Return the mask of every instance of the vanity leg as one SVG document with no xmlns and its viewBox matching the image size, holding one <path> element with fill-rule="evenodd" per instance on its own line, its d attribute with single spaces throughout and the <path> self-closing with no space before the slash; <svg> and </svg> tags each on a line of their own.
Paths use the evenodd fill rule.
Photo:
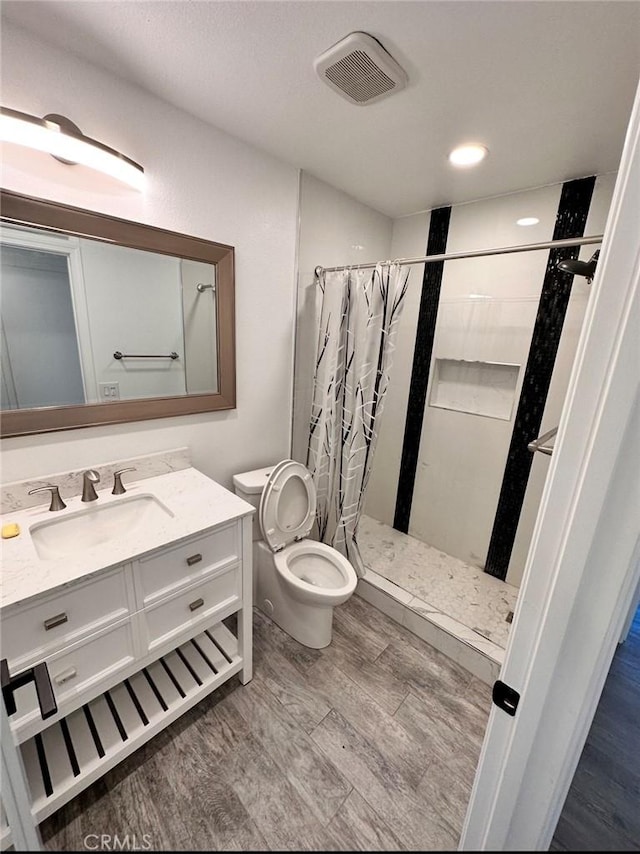
<svg viewBox="0 0 640 854">
<path fill-rule="evenodd" d="M 238 636 L 239 652 L 243 659 L 244 665 L 240 673 L 241 684 L 246 684 L 252 679 L 253 671 L 252 625 L 253 611 L 253 569 L 252 565 L 253 553 L 252 524 L 252 516 L 245 516 L 242 521 L 242 533 L 243 571 L 242 575 L 243 597 L 243 607 L 238 613 Z"/>
<path fill-rule="evenodd" d="M 253 673 L 252 656 L 252 608 L 243 608 L 238 614 L 238 632 L 239 648 L 244 661 L 244 665 L 240 672 L 240 680 L 242 684 L 247 684 L 252 678 Z"/>
</svg>

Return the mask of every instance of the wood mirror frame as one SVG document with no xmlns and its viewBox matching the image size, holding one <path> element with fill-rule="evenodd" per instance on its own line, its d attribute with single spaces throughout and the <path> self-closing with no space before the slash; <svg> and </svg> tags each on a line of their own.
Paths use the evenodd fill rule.
<svg viewBox="0 0 640 854">
<path fill-rule="evenodd" d="M 200 413 L 235 408 L 236 400 L 235 365 L 234 247 L 106 215 L 2 190 L 0 215 L 3 223 L 40 228 L 99 240 L 137 249 L 213 264 L 216 268 L 216 313 L 218 369 L 218 392 L 166 397 L 145 398 L 108 403 L 71 405 L 3 411 L 0 421 L 0 436 L 8 437 Z"/>
</svg>

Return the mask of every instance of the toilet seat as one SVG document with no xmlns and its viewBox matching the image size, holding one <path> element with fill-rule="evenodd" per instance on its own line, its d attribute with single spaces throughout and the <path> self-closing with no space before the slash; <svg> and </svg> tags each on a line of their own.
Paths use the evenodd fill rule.
<svg viewBox="0 0 640 854">
<path fill-rule="evenodd" d="M 274 563 L 283 580 L 289 584 L 292 595 L 300 601 L 317 602 L 329 606 L 340 604 L 350 597 L 354 591 L 357 583 L 356 573 L 349 561 L 333 547 L 313 540 L 305 539 L 288 546 L 274 555 Z"/>
<path fill-rule="evenodd" d="M 284 460 L 274 467 L 262 493 L 259 510 L 260 526 L 264 540 L 272 552 L 275 569 L 291 597 L 299 602 L 321 608 L 335 606 L 347 600 L 354 591 L 357 583 L 357 576 L 350 562 L 333 547 L 307 538 L 313 526 L 317 501 L 314 483 L 306 467 L 292 460 Z"/>
<path fill-rule="evenodd" d="M 312 529 L 315 518 L 316 504 L 316 493 L 312 478 L 305 466 L 292 460 L 284 460 L 274 467 L 262 493 L 259 510 L 260 527 L 265 541 L 274 553 L 281 551 L 289 544 L 306 538 Z"/>
</svg>

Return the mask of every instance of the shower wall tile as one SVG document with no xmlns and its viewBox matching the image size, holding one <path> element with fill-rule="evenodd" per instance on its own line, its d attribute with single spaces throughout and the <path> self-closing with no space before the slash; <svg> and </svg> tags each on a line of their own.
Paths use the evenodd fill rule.
<svg viewBox="0 0 640 854">
<path fill-rule="evenodd" d="M 574 277 L 570 298 L 540 430 L 542 434 L 557 425 L 563 405 L 590 295 L 594 287 L 587 284 L 584 278 Z M 541 454 L 535 454 L 506 579 L 508 583 L 519 586 L 521 581 L 543 489 L 551 458 Z M 596 180 L 585 230 L 587 234 L 598 234 L 604 231 L 616 180 L 616 172 L 600 176 Z M 586 261 L 591 257 L 597 246 L 585 246 L 580 249 L 579 258 Z"/>
<path fill-rule="evenodd" d="M 559 261 L 578 257 L 579 251 L 576 247 L 554 248 L 548 251 L 542 289 L 525 369 L 517 408 L 513 422 L 513 429 L 485 565 L 486 572 L 498 578 L 505 579 L 516 536 L 533 460 L 527 447 L 529 442 L 539 434 L 545 410 L 572 289 L 573 277 L 561 272 L 557 266 Z M 566 182 L 563 186 L 553 233 L 553 240 L 579 237 L 584 234 L 595 181 L 594 176 Z"/>
<path fill-rule="evenodd" d="M 444 269 L 444 262 L 425 263 L 414 346 L 408 402 L 407 406 L 393 525 L 399 530 L 407 532 L 409 528 L 415 480 L 419 458 L 420 442 L 423 425 L 434 342 Z M 426 255 L 439 255 L 446 252 L 451 213 L 451 206 L 436 208 L 431 213 L 426 251 Z"/>
<path fill-rule="evenodd" d="M 502 420 L 474 414 L 444 410 L 426 405 L 409 532 L 438 549 L 475 566 L 484 568 L 503 476 L 545 269 L 545 252 L 457 260 L 445 265 L 433 355 L 439 358 L 508 363 L 520 366 L 510 419 Z M 453 207 L 447 247 L 451 252 L 551 239 L 562 185 L 553 186 Z M 515 224 L 526 208 L 541 221 L 530 229 Z"/>
</svg>

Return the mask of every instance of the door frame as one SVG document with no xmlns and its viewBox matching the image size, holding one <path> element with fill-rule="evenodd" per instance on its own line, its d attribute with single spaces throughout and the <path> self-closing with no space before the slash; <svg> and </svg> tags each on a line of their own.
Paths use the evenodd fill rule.
<svg viewBox="0 0 640 854">
<path fill-rule="evenodd" d="M 640 574 L 638 469 L 640 461 L 639 389 L 640 337 L 640 86 L 632 111 L 596 275 L 555 444 L 500 678 L 521 695 L 515 717 L 493 706 L 491 712 L 460 843 L 460 850 L 547 850 L 550 843 L 593 718 Z"/>
<path fill-rule="evenodd" d="M 71 299 L 73 309 L 79 360 L 85 399 L 85 403 L 97 403 L 101 402 L 98 392 L 91 337 L 91 327 L 84 280 L 84 276 L 79 238 L 70 235 L 66 236 L 21 230 L 6 224 L 0 228 L 1 242 L 6 245 L 66 256 Z"/>
</svg>

